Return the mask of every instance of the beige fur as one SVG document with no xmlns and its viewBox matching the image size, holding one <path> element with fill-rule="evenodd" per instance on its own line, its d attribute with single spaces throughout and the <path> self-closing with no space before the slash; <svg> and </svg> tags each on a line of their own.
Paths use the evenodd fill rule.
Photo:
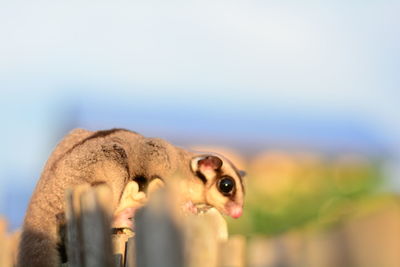
<svg viewBox="0 0 400 267">
<path fill-rule="evenodd" d="M 18 266 L 54 267 L 60 265 L 60 257 L 57 247 L 59 243 L 58 236 L 59 227 L 66 223 L 63 214 L 65 206 L 64 201 L 64 193 L 66 189 L 82 184 L 95 185 L 101 183 L 105 183 L 111 188 L 113 197 L 112 210 L 122 209 L 119 205 L 121 198 L 128 199 L 128 195 L 121 196 L 123 191 L 128 182 L 135 180 L 143 187 L 143 178 L 147 182 L 155 178 L 160 178 L 166 181 L 177 172 L 185 178 L 188 193 L 191 189 L 194 198 L 190 198 L 190 192 L 187 197 L 194 202 L 203 202 L 213 206 L 225 213 L 224 204 L 230 200 L 216 192 L 212 181 L 207 182 L 207 186 L 198 178 L 191 168 L 191 163 L 195 157 L 195 153 L 178 148 L 161 139 L 151 138 L 146 138 L 136 133 L 121 129 L 93 132 L 77 129 L 67 135 L 56 147 L 46 164 L 32 197 L 25 217 L 18 259 Z M 239 193 L 236 197 L 238 205 L 243 205 L 243 190 L 240 176 L 235 178 L 240 185 Z M 224 168 L 233 175 L 237 175 L 234 168 L 229 162 L 224 160 Z M 206 197 L 207 192 L 211 192 L 213 197 Z M 132 187 L 132 190 L 137 192 L 137 188 Z"/>
</svg>

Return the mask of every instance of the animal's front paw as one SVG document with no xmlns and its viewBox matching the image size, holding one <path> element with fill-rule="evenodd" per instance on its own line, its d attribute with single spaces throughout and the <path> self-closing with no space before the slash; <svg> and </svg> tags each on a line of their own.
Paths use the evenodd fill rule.
<svg viewBox="0 0 400 267">
<path fill-rule="evenodd" d="M 133 230 L 134 227 L 133 220 L 136 210 L 137 209 L 133 208 L 129 207 L 131 208 L 126 208 L 121 211 L 118 213 L 114 214 L 112 222 L 112 228 L 128 228 L 132 230 Z"/>
<path fill-rule="evenodd" d="M 185 213 L 189 213 L 196 214 L 198 213 L 198 210 L 196 206 L 192 201 L 188 201 L 184 203 L 182 207 L 182 211 Z"/>
</svg>

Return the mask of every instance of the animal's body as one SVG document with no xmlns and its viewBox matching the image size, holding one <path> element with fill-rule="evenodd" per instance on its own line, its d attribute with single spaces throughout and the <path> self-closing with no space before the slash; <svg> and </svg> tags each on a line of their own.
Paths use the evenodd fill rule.
<svg viewBox="0 0 400 267">
<path fill-rule="evenodd" d="M 109 186 L 113 194 L 112 207 L 115 211 L 127 182 L 136 181 L 142 189 L 154 178 L 160 178 L 167 182 L 177 171 L 186 180 L 190 190 L 190 200 L 194 203 L 203 203 L 213 206 L 222 212 L 233 217 L 240 217 L 243 203 L 243 184 L 239 173 L 229 161 L 219 156 L 199 154 L 176 147 L 161 139 L 144 137 L 137 133 L 121 129 L 116 129 L 93 132 L 76 128 L 60 142 L 51 155 L 45 166 L 32 197 L 25 217 L 21 239 L 18 260 L 18 266 L 54 267 L 60 265 L 60 256 L 58 250 L 59 241 L 58 234 L 60 225 L 65 224 L 63 213 L 65 208 L 64 197 L 66 189 L 79 185 L 86 184 L 94 186 L 103 183 Z"/>
</svg>

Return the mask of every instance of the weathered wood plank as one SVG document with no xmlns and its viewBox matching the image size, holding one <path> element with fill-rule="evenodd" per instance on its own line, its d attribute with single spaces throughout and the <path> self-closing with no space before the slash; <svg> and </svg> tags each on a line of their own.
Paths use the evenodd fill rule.
<svg viewBox="0 0 400 267">
<path fill-rule="evenodd" d="M 105 207 L 100 204 L 106 202 L 99 199 L 105 195 L 102 195 L 101 186 L 99 186 L 86 191 L 81 196 L 81 222 L 83 242 L 84 262 L 84 267 L 108 267 L 113 265 L 113 260 L 111 244 L 110 224 L 108 215 Z"/>
<path fill-rule="evenodd" d="M 83 188 L 73 190 L 71 189 L 66 191 L 66 217 L 67 221 L 66 234 L 66 244 L 68 259 L 68 267 L 83 267 L 83 258 L 81 244 L 81 231 L 79 222 L 80 216 L 80 204 L 78 200 L 80 199 L 80 194 Z"/>
<path fill-rule="evenodd" d="M 125 254 L 125 267 L 136 267 L 136 258 L 135 239 L 132 237 L 128 239 Z"/>
<path fill-rule="evenodd" d="M 188 214 L 184 217 L 185 249 L 185 253 L 187 266 L 192 267 L 209 266 L 214 267 L 219 265 L 220 242 L 227 240 L 227 227 L 226 222 L 222 216 L 217 210 L 212 208 L 198 215 Z"/>
<path fill-rule="evenodd" d="M 4 218 L 0 218 L 0 266 L 4 266 L 7 267 L 11 266 L 12 262 L 9 247 L 9 241 L 7 235 L 7 222 Z"/>
<path fill-rule="evenodd" d="M 121 254 L 114 254 L 113 257 L 113 266 L 116 267 L 123 267 L 123 255 Z"/>
<path fill-rule="evenodd" d="M 246 258 L 246 238 L 240 235 L 236 235 L 231 237 L 226 241 L 220 243 L 219 262 L 219 267 L 244 267 Z"/>
<path fill-rule="evenodd" d="M 137 267 L 179 267 L 184 266 L 183 247 L 183 239 L 182 234 L 172 216 L 169 201 L 164 190 L 160 190 L 160 192 L 155 193 L 147 206 L 139 211 L 136 216 L 136 234 L 135 238 L 136 242 L 135 249 L 137 257 L 136 258 Z"/>
<path fill-rule="evenodd" d="M 113 234 L 111 237 L 112 242 L 112 246 L 114 258 L 115 258 L 115 255 L 120 255 L 121 265 L 122 266 L 123 266 L 125 261 L 126 243 L 128 240 L 129 236 L 126 234 Z"/>
<path fill-rule="evenodd" d="M 279 266 L 278 257 L 276 253 L 273 241 L 270 240 L 265 237 L 254 237 L 249 241 L 248 248 L 248 267 L 272 267 Z"/>
</svg>

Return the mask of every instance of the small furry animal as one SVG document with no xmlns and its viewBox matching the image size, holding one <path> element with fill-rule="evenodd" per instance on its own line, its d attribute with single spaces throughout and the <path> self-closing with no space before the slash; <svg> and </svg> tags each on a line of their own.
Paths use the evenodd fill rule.
<svg viewBox="0 0 400 267">
<path fill-rule="evenodd" d="M 240 217 L 242 213 L 244 190 L 241 174 L 230 161 L 221 156 L 210 154 L 198 154 L 176 147 L 161 139 L 155 138 L 147 138 L 137 133 L 123 129 L 115 129 L 93 132 L 81 129 L 75 129 L 66 136 L 57 146 L 51 155 L 46 164 L 31 199 L 25 216 L 19 250 L 18 261 L 18 266 L 49 267 L 58 266 L 61 262 L 59 250 L 60 242 L 58 233 L 61 225 L 65 225 L 65 220 L 63 214 L 65 208 L 64 197 L 66 189 L 85 184 L 94 186 L 103 183 L 107 184 L 113 192 L 113 211 L 117 207 L 125 186 L 132 181 L 136 181 L 143 191 L 150 181 L 155 178 L 160 178 L 167 182 L 177 171 L 184 178 L 189 189 L 189 195 L 191 203 L 203 203 L 214 207 L 223 213 L 235 218 Z"/>
</svg>

